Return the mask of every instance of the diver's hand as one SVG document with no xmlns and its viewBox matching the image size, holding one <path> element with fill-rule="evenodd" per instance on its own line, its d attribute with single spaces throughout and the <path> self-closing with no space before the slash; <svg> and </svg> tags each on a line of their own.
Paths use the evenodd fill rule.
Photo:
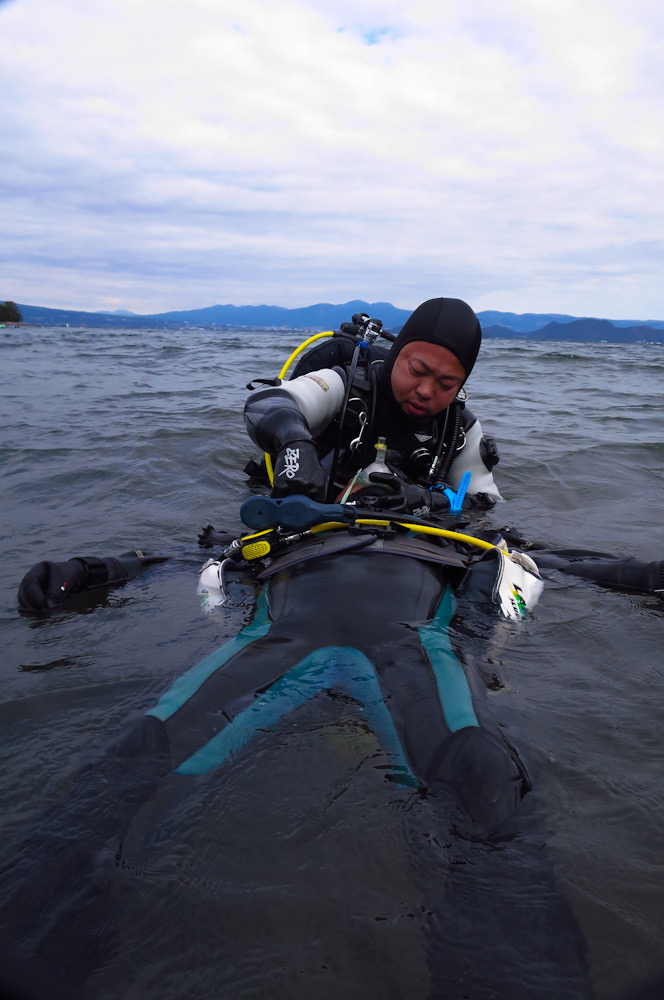
<svg viewBox="0 0 664 1000">
<path fill-rule="evenodd" d="M 209 524 L 198 534 L 198 546 L 204 548 L 210 548 L 223 545 L 227 546 L 234 540 L 235 535 L 229 532 L 216 530 L 213 526 Z"/>
<path fill-rule="evenodd" d="M 490 510 L 496 505 L 496 498 L 486 493 L 480 492 L 476 494 L 466 494 L 464 501 L 464 507 L 469 510 Z"/>
<path fill-rule="evenodd" d="M 277 456 L 274 467 L 274 483 L 271 495 L 276 499 L 290 494 L 303 494 L 315 500 L 324 500 L 325 488 L 325 474 L 320 462 L 315 445 L 309 441 L 296 441 L 284 448 Z"/>
<path fill-rule="evenodd" d="M 42 561 L 31 568 L 21 582 L 18 592 L 18 604 L 21 611 L 37 614 L 43 614 L 57 607 L 70 595 L 85 589 L 86 571 L 80 560 L 74 559 L 64 562 Z"/>
<path fill-rule="evenodd" d="M 357 503 L 366 501 L 368 505 L 380 510 L 408 513 L 426 517 L 432 512 L 445 511 L 449 510 L 449 502 L 443 494 L 437 494 L 415 484 L 408 483 L 391 474 L 379 473 L 370 473 L 369 478 L 373 485 L 365 487 L 353 496 Z"/>
</svg>

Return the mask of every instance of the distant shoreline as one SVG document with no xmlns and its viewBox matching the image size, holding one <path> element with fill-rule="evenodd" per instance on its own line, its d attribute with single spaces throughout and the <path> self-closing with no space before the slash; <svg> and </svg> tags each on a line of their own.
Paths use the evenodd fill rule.
<svg viewBox="0 0 664 1000">
<path fill-rule="evenodd" d="M 301 308 L 287 309 L 282 307 L 218 305 L 195 310 L 178 311 L 146 315 L 54 309 L 17 303 L 24 321 L 20 324 L 6 323 L 5 327 L 16 326 L 106 329 L 134 329 L 159 328 L 170 329 L 203 328 L 221 332 L 228 330 L 256 330 L 310 333 L 339 329 L 342 322 L 350 321 L 353 314 L 363 312 L 382 320 L 386 329 L 396 331 L 404 324 L 411 312 L 384 302 L 368 303 L 358 299 L 342 304 L 321 303 Z M 601 319 L 552 313 L 515 313 L 486 310 L 478 312 L 484 338 L 529 341 L 560 341 L 627 344 L 632 343 L 664 343 L 664 321 L 652 320 L 647 322 Z"/>
</svg>

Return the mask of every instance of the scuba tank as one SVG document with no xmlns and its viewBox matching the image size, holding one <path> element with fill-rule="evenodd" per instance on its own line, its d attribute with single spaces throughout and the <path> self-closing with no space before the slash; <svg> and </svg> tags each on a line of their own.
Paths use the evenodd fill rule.
<svg viewBox="0 0 664 1000">
<path fill-rule="evenodd" d="M 386 462 L 387 448 L 384 437 L 379 437 L 378 441 L 375 446 L 376 453 L 374 461 L 356 475 L 355 480 L 359 487 L 371 484 L 370 474 L 375 472 L 385 474 L 391 474 Z"/>
<path fill-rule="evenodd" d="M 387 465 L 387 448 L 384 436 L 379 438 L 375 446 L 376 453 L 374 461 L 364 468 L 358 471 L 354 477 L 352 478 L 339 502 L 345 502 L 350 495 L 360 489 L 369 485 L 373 485 L 371 478 L 371 473 L 379 473 L 385 475 L 394 475 Z"/>
</svg>

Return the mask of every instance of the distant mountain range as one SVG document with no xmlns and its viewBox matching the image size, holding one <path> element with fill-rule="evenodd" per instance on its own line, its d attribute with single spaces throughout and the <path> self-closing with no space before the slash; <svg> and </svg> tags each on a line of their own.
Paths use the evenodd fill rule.
<svg viewBox="0 0 664 1000">
<path fill-rule="evenodd" d="M 652 320 L 650 325 L 633 325 L 625 322 L 594 319 L 590 318 L 548 322 L 538 328 L 529 331 L 517 330 L 501 325 L 485 326 L 480 312 L 483 336 L 488 339 L 513 339 L 547 341 L 627 343 L 664 343 L 664 323 Z"/>
<path fill-rule="evenodd" d="M 152 327 L 210 326 L 216 328 L 264 328 L 316 330 L 337 329 L 355 313 L 363 312 L 380 319 L 388 329 L 400 328 L 411 313 L 383 302 L 369 303 L 358 299 L 342 304 L 322 303 L 295 309 L 264 305 L 256 306 L 217 305 L 199 309 L 140 315 L 123 310 L 112 312 L 85 312 L 19 304 L 24 322 L 35 325 L 133 328 Z M 580 318 L 563 314 L 519 314 L 489 310 L 478 313 L 485 338 L 493 339 L 516 339 L 628 343 L 643 342 L 664 343 L 664 321 L 650 320 L 645 324 L 636 321 Z"/>
</svg>

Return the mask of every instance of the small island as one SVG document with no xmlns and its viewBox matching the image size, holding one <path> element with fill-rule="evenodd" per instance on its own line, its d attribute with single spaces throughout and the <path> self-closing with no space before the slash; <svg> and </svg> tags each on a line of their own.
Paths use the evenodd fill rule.
<svg viewBox="0 0 664 1000">
<path fill-rule="evenodd" d="M 9 323 L 18 323 L 22 322 L 22 315 L 20 310 L 14 301 L 6 301 L 4 302 L 0 302 L 0 324 Z"/>
</svg>

